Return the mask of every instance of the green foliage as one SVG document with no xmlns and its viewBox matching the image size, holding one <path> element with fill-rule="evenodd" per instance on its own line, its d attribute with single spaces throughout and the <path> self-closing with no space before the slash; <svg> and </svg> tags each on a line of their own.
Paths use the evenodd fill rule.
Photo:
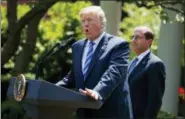
<svg viewBox="0 0 185 119">
<path fill-rule="evenodd" d="M 8 27 L 7 14 L 7 8 L 6 4 L 5 4 L 1 6 L 1 34 L 5 34 L 6 31 Z M 23 4 L 19 5 L 18 4 L 17 11 L 18 11 L 17 14 L 18 20 L 23 16 L 31 9 L 29 5 Z"/>
<path fill-rule="evenodd" d="M 126 39 L 130 42 L 131 42 L 130 36 L 132 36 L 134 29 L 137 26 L 146 26 L 150 27 L 153 31 L 155 35 L 155 38 L 152 46 L 151 47 L 152 51 L 155 53 L 156 53 L 157 47 L 157 41 L 155 41 L 159 38 L 160 22 L 161 22 L 160 18 L 161 17 L 157 14 L 160 13 L 161 9 L 160 7 L 153 8 L 151 9 L 147 9 L 143 7 L 140 8 L 135 5 L 136 4 L 130 3 L 125 3 L 123 7 L 124 12 L 126 12 L 128 16 L 129 17 L 124 18 L 120 25 L 120 26 L 123 31 L 120 35 Z M 131 60 L 134 55 L 135 54 L 131 53 Z"/>
<path fill-rule="evenodd" d="M 1 8 L 1 34 L 5 34 L 8 24 L 7 18 L 6 17 L 6 9 L 7 11 L 6 6 L 2 5 Z"/>
<path fill-rule="evenodd" d="M 175 116 L 169 113 L 162 110 L 158 113 L 157 119 L 175 119 Z"/>
<path fill-rule="evenodd" d="M 25 113 L 19 104 L 20 103 L 18 103 L 14 101 L 8 101 L 10 100 L 3 102 L 1 108 L 1 115 L 2 119 L 29 119 L 29 118 Z"/>
<path fill-rule="evenodd" d="M 25 4 L 22 4 L 18 5 L 17 9 L 18 13 L 17 11 L 18 20 L 22 17 L 29 11 L 31 10 L 31 7 L 29 5 Z"/>
<path fill-rule="evenodd" d="M 65 36 L 70 34 L 70 32 L 78 34 L 78 38 L 80 34 L 81 36 L 80 25 L 80 19 L 78 14 L 81 8 L 86 7 L 84 6 L 89 6 L 92 4 L 85 2 L 80 1 L 82 2 L 77 2 L 73 4 L 71 3 L 59 2 L 56 4 L 51 8 L 50 9 L 41 21 L 40 26 L 39 24 L 39 29 L 42 34 L 42 39 L 45 40 L 51 40 L 48 42 L 57 41 Z M 73 30 L 75 31 L 70 31 L 71 27 L 75 28 Z M 71 26 L 75 24 L 73 23 L 77 23 L 76 24 L 75 26 Z M 69 30 L 66 30 L 67 29 Z"/>
</svg>

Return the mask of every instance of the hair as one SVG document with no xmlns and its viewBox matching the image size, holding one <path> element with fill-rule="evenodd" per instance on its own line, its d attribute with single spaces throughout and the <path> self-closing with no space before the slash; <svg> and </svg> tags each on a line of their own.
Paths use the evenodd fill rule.
<svg viewBox="0 0 185 119">
<path fill-rule="evenodd" d="M 89 13 L 93 13 L 97 15 L 101 21 L 102 25 L 102 30 L 105 30 L 106 28 L 106 19 L 105 14 L 101 7 L 99 6 L 92 6 L 84 8 L 80 11 L 79 15 L 82 16 L 84 14 Z"/>
<path fill-rule="evenodd" d="M 153 40 L 154 38 L 154 33 L 153 32 L 149 27 L 145 26 L 138 26 L 140 27 L 136 27 L 135 30 L 138 30 L 144 32 L 145 39 L 148 40 Z"/>
</svg>

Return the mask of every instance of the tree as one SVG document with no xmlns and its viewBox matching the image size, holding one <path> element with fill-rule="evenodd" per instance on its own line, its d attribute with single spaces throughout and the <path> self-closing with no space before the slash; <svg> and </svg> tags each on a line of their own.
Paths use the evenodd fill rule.
<svg viewBox="0 0 185 119">
<path fill-rule="evenodd" d="M 20 34 L 22 30 L 29 22 L 31 20 L 38 14 L 40 14 L 44 15 L 44 13 L 57 1 L 47 1 L 41 4 L 37 3 L 39 4 L 37 5 L 23 17 L 22 17 L 18 22 L 16 18 L 17 8 L 17 1 L 12 0 L 8 0 L 7 3 L 7 8 L 8 26 L 7 35 L 7 39 L 2 48 L 1 53 L 2 60 L 1 61 L 1 66 L 3 66 L 14 54 L 18 48 L 18 47 L 20 43 Z"/>
</svg>

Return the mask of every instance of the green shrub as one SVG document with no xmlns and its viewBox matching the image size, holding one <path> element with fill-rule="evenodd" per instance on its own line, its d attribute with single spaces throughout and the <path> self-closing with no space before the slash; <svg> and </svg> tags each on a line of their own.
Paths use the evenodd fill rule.
<svg viewBox="0 0 185 119">
<path fill-rule="evenodd" d="M 10 100 L 3 102 L 1 108 L 1 115 L 2 119 L 29 119 L 22 108 L 20 107 L 19 103 L 18 103 L 14 101 L 8 101 Z"/>
<path fill-rule="evenodd" d="M 158 114 L 157 119 L 175 119 L 176 118 L 175 115 L 171 114 L 168 112 L 161 110 Z"/>
</svg>

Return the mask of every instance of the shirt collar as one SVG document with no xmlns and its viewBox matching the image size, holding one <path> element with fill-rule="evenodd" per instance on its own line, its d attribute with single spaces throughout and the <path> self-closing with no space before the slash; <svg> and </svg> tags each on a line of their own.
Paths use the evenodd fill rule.
<svg viewBox="0 0 185 119">
<path fill-rule="evenodd" d="M 92 41 L 96 44 L 94 45 L 98 45 L 102 38 L 105 34 L 105 32 L 103 32 L 99 37 Z M 87 44 L 89 44 L 90 40 L 89 39 Z"/>
<path fill-rule="evenodd" d="M 138 56 L 137 57 L 139 61 L 143 59 L 143 57 L 147 55 L 150 51 L 150 49 L 149 49 L 145 51 Z"/>
</svg>

